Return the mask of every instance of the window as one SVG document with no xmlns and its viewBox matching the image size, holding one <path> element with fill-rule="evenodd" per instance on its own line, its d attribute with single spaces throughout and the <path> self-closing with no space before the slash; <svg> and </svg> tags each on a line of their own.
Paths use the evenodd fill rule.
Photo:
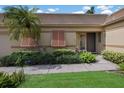
<svg viewBox="0 0 124 93">
<path fill-rule="evenodd" d="M 101 32 L 99 32 L 98 35 L 98 42 L 101 43 Z"/>
<path fill-rule="evenodd" d="M 85 35 L 81 35 L 80 38 L 80 49 L 83 50 L 85 49 Z"/>
<path fill-rule="evenodd" d="M 63 31 L 53 31 L 52 39 L 51 42 L 51 46 L 54 47 L 64 47 L 65 46 L 64 33 Z"/>
</svg>

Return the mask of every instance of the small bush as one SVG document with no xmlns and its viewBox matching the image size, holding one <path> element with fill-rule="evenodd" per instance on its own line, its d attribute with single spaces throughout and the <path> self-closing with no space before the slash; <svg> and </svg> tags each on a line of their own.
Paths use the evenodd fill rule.
<svg viewBox="0 0 124 93">
<path fill-rule="evenodd" d="M 55 60 L 56 62 L 54 55 L 50 53 L 44 53 L 40 58 L 40 60 L 39 64 L 55 64 L 56 63 Z"/>
<path fill-rule="evenodd" d="M 5 56 L 0 59 L 0 66 L 10 66 L 15 64 L 11 63 L 11 61 L 9 59 L 9 55 L 7 56 Z"/>
<path fill-rule="evenodd" d="M 23 61 L 25 65 L 35 65 L 40 63 L 41 62 L 41 58 L 43 54 L 39 52 L 26 52 L 28 53 L 24 52 L 22 55 L 22 63 Z"/>
<path fill-rule="evenodd" d="M 70 49 L 56 49 L 55 51 L 54 49 L 53 55 L 56 57 L 64 55 L 75 55 L 76 53 Z"/>
<path fill-rule="evenodd" d="M 117 52 L 109 51 L 103 51 L 102 54 L 104 59 L 111 61 L 111 62 L 119 64 L 119 63 L 123 63 L 124 61 L 124 53 Z"/>
<path fill-rule="evenodd" d="M 17 72 L 13 72 L 13 73 L 14 74 L 10 75 L 10 80 L 11 78 L 12 83 L 14 86 L 15 87 L 16 87 L 22 83 L 25 79 L 24 71 L 23 70 L 19 71 L 17 74 Z"/>
<path fill-rule="evenodd" d="M 7 88 L 14 87 L 14 86 L 8 74 L 0 72 L 0 88 Z"/>
<path fill-rule="evenodd" d="M 89 52 L 80 52 L 79 56 L 82 63 L 91 63 L 96 61 L 96 59 L 95 55 Z"/>
<path fill-rule="evenodd" d="M 14 88 L 18 86 L 20 84 L 25 80 L 25 76 L 23 71 L 21 70 L 22 71 L 17 72 L 19 73 L 15 72 L 14 73 L 10 75 L 6 73 L 0 72 L 0 88 Z"/>
<path fill-rule="evenodd" d="M 38 52 L 13 52 L 13 53 L 7 56 L 1 58 L 0 61 L 0 66 L 17 66 L 21 64 L 28 65 L 35 65 L 40 63 L 41 61 L 42 53 Z M 23 63 L 20 63 L 21 62 Z"/>
<path fill-rule="evenodd" d="M 20 52 L 14 52 L 9 55 L 5 56 L 0 59 L 0 65 L 3 66 L 15 66 L 17 64 L 15 64 L 18 58 L 18 56 L 22 55 L 22 53 Z"/>
</svg>

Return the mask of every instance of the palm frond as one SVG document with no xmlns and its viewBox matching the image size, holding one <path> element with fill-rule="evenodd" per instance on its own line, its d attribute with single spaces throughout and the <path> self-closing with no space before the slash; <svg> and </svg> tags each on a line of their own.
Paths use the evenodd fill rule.
<svg viewBox="0 0 124 93">
<path fill-rule="evenodd" d="M 38 17 L 35 13 L 37 10 L 37 8 L 34 8 L 30 9 L 26 6 L 9 6 L 4 8 L 5 12 L 4 20 L 5 26 L 6 24 L 9 29 L 10 36 L 12 39 L 19 40 L 19 39 L 27 36 L 31 36 L 33 38 L 37 40 L 39 39 L 41 30 L 40 23 L 40 19 Z"/>
</svg>

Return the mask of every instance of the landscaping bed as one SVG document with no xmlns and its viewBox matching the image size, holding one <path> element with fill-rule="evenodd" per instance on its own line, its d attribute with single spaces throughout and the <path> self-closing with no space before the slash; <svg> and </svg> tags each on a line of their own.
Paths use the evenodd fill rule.
<svg viewBox="0 0 124 93">
<path fill-rule="evenodd" d="M 72 50 L 68 49 L 58 49 L 54 50 L 54 51 L 50 53 L 34 52 L 29 51 L 27 52 L 15 52 L 9 55 L 5 56 L 0 59 L 0 66 L 16 66 L 29 65 L 33 65 L 48 64 L 70 64 L 85 63 L 92 63 L 96 61 L 96 59 L 95 55 L 89 52 L 80 52 L 78 53 Z"/>
</svg>

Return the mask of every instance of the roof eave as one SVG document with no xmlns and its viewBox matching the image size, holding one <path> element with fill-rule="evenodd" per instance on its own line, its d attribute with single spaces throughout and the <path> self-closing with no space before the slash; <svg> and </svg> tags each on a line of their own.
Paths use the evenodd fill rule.
<svg viewBox="0 0 124 93">
<path fill-rule="evenodd" d="M 123 21 L 124 20 L 124 16 L 122 17 L 121 17 L 117 19 L 109 21 L 110 22 L 104 21 L 106 22 L 102 25 L 105 26 L 109 25 L 115 23 L 116 23 L 120 21 Z"/>
</svg>

